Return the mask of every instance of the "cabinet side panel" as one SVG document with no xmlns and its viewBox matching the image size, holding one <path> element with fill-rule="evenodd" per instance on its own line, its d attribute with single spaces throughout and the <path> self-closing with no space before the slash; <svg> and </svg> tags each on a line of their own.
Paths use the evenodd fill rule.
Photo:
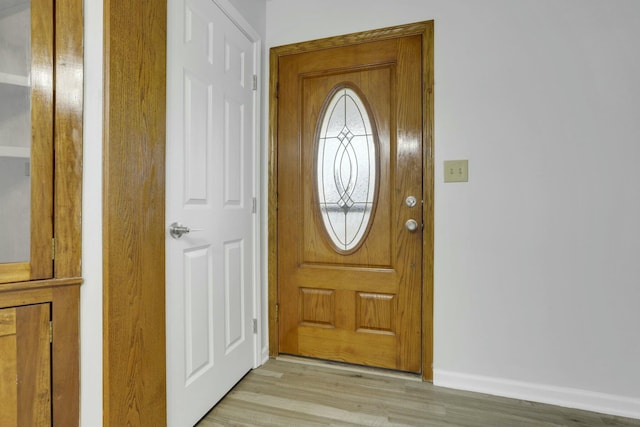
<svg viewBox="0 0 640 427">
<path fill-rule="evenodd" d="M 80 409 L 79 405 L 80 383 L 79 314 L 80 286 L 65 286 L 54 289 L 52 299 L 54 308 L 53 312 L 52 375 L 52 393 L 54 405 L 53 416 L 53 425 L 73 427 L 78 426 Z"/>
</svg>

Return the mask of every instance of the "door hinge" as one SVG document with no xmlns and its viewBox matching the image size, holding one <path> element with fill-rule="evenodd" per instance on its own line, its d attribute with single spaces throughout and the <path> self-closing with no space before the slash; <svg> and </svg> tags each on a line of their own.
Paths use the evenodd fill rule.
<svg viewBox="0 0 640 427">
<path fill-rule="evenodd" d="M 257 76 L 255 73 L 253 76 L 253 90 L 256 91 L 258 87 L 258 83 Z"/>
<path fill-rule="evenodd" d="M 257 213 L 257 201 L 256 197 L 253 197 L 253 201 L 252 202 L 253 204 L 252 209 L 252 213 L 255 214 Z"/>
<path fill-rule="evenodd" d="M 51 250 L 51 259 L 54 260 L 55 258 L 55 238 L 52 238 L 51 245 L 52 243 Z"/>
<path fill-rule="evenodd" d="M 279 306 L 277 303 L 275 306 L 275 314 L 276 322 L 278 322 L 279 318 Z"/>
<path fill-rule="evenodd" d="M 256 334 L 257 334 L 258 328 L 257 321 L 258 320 L 254 318 L 253 321 L 253 333 Z"/>
<path fill-rule="evenodd" d="M 49 324 L 49 338 L 51 344 L 53 341 L 53 321 L 50 321 Z"/>
</svg>

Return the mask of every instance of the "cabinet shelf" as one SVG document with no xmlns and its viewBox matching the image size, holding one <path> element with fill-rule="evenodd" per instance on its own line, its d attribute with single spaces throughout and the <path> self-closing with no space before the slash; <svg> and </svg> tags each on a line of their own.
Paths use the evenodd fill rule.
<svg viewBox="0 0 640 427">
<path fill-rule="evenodd" d="M 0 72 L 0 83 L 16 86 L 29 87 L 30 85 L 28 76 L 17 75 L 8 73 Z"/>
<path fill-rule="evenodd" d="M 0 145 L 0 157 L 23 158 L 27 159 L 30 158 L 30 148 L 24 147 L 4 146 Z"/>
</svg>

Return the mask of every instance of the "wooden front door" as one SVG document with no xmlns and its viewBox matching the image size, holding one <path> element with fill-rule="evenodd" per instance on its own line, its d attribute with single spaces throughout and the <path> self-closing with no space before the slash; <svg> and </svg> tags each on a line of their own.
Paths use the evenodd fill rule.
<svg viewBox="0 0 640 427">
<path fill-rule="evenodd" d="M 278 57 L 277 164 L 277 249 L 279 352 L 413 372 L 421 372 L 422 320 L 423 117 L 422 40 L 421 34 L 394 36 L 387 34 L 383 39 L 336 46 L 324 45 Z"/>
</svg>

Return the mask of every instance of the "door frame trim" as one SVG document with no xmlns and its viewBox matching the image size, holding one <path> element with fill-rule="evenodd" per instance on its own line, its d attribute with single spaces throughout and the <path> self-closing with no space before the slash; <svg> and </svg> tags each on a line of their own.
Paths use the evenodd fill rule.
<svg viewBox="0 0 640 427">
<path fill-rule="evenodd" d="M 434 21 L 432 20 L 309 41 L 270 48 L 269 79 L 268 181 L 268 292 L 269 334 L 269 355 L 274 357 L 279 355 L 278 316 L 277 236 L 278 238 L 277 215 L 278 166 L 277 162 L 278 142 L 277 138 L 278 90 L 279 75 L 278 66 L 280 57 L 288 55 L 379 40 L 416 35 L 422 35 L 423 113 L 423 267 L 422 294 L 422 380 L 433 381 L 433 316 L 434 200 L 433 194 L 434 186 L 434 102 L 433 89 L 434 85 L 433 58 Z"/>
</svg>

